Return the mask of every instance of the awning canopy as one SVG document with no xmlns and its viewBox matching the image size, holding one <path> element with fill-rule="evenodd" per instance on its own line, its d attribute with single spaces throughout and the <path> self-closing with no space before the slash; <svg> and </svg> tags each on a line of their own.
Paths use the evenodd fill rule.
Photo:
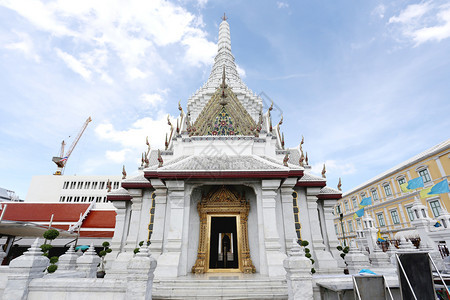
<svg viewBox="0 0 450 300">
<path fill-rule="evenodd" d="M 14 221 L 4 220 L 0 222 L 0 235 L 4 235 L 26 237 L 43 237 L 43 233 L 49 229 L 49 227 L 30 222 L 18 221 Z M 65 230 L 56 228 L 50 227 L 50 229 L 55 229 L 59 231 L 59 237 L 76 237 L 76 233 L 71 233 Z"/>
</svg>

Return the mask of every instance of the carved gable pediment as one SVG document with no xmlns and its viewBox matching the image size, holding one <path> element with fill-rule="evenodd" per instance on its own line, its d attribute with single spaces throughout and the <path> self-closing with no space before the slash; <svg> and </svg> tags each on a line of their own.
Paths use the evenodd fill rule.
<svg viewBox="0 0 450 300">
<path fill-rule="evenodd" d="M 205 196 L 202 199 L 202 203 L 206 203 L 206 202 L 210 204 L 219 203 L 231 203 L 235 202 L 236 204 L 240 204 L 243 200 L 245 203 L 245 199 L 244 199 L 238 194 L 234 192 L 228 188 L 224 186 L 222 186 L 217 189 L 210 192 Z"/>
<path fill-rule="evenodd" d="M 218 135 L 232 136 L 236 135 L 253 136 L 258 135 L 257 124 L 243 106 L 229 87 L 224 88 L 218 88 L 210 100 L 206 105 L 193 125 L 190 134 L 195 136 Z"/>
</svg>

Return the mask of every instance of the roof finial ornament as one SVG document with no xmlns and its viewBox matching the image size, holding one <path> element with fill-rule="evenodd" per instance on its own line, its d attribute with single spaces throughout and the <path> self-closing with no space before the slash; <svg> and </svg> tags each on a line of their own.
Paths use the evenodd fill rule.
<svg viewBox="0 0 450 300">
<path fill-rule="evenodd" d="M 125 168 L 125 167 L 123 164 L 122 176 L 123 174 L 122 179 L 126 179 L 127 174 Z"/>
<path fill-rule="evenodd" d="M 223 66 L 222 81 L 222 83 L 220 87 L 223 89 L 228 87 L 227 86 L 225 79 L 226 79 L 225 66 L 224 64 Z"/>
<path fill-rule="evenodd" d="M 287 150 L 285 156 L 283 160 L 283 165 L 287 167 L 288 167 L 289 156 L 289 152 Z"/>
<path fill-rule="evenodd" d="M 283 115 L 281 115 L 281 118 L 278 124 L 278 126 L 282 125 L 283 121 Z"/>
<path fill-rule="evenodd" d="M 180 112 L 180 116 L 183 117 L 184 116 L 184 112 L 182 107 L 181 104 L 181 99 L 178 104 L 178 108 Z"/>
<path fill-rule="evenodd" d="M 161 155 L 161 152 L 158 148 L 158 161 L 159 163 L 158 168 L 163 166 L 163 159 Z"/>
<path fill-rule="evenodd" d="M 225 13 L 224 14 L 222 18 L 223 21 L 226 21 L 228 19 Z"/>
<path fill-rule="evenodd" d="M 145 162 L 145 167 L 146 169 L 149 165 L 149 156 L 151 148 L 148 140 L 148 135 L 146 138 L 146 144 L 148 148 L 146 152 L 144 152 L 143 157 L 143 165 Z"/>
<path fill-rule="evenodd" d="M 144 154 L 145 158 L 144 159 L 144 164 L 145 162 L 144 166 L 145 168 L 149 167 L 149 156 L 150 150 L 149 150 L 145 153 Z"/>
<path fill-rule="evenodd" d="M 308 159 L 308 154 L 306 151 L 305 162 L 307 166 L 309 164 Z"/>
<path fill-rule="evenodd" d="M 323 169 L 321 173 L 322 174 L 322 178 L 326 178 L 326 174 L 325 176 L 326 172 L 326 167 L 324 162 L 323 167 Z"/>
<path fill-rule="evenodd" d="M 171 130 L 172 132 L 174 128 L 170 120 L 170 114 L 168 114 L 167 119 L 169 127 L 170 126 Z"/>
<path fill-rule="evenodd" d="M 303 152 L 304 151 L 301 151 L 301 155 L 299 161 L 299 165 L 303 167 L 304 166 L 304 162 L 305 158 Z"/>
<path fill-rule="evenodd" d="M 337 187 L 339 191 L 342 191 L 341 186 L 342 186 L 341 179 L 340 177 L 339 180 Z"/>
<path fill-rule="evenodd" d="M 226 80 L 225 82 L 226 77 L 225 70 L 225 65 L 223 65 L 222 82 L 222 84 L 220 86 L 221 90 L 222 88 L 221 99 L 219 103 L 223 106 L 225 106 L 228 102 L 226 98 L 227 98 L 227 96 L 225 92 L 225 90 L 227 87 Z"/>
<path fill-rule="evenodd" d="M 165 143 L 165 150 L 169 149 L 168 148 L 169 143 L 168 142 L 168 135 L 166 132 Z"/>
<path fill-rule="evenodd" d="M 108 179 L 106 187 L 107 187 L 107 192 L 111 192 L 112 187 L 111 183 L 112 182 Z"/>
</svg>

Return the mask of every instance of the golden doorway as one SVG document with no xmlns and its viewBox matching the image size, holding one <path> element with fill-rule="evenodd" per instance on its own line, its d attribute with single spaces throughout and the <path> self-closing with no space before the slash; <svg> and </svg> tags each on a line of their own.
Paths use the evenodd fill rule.
<svg viewBox="0 0 450 300">
<path fill-rule="evenodd" d="M 192 269 L 192 273 L 219 272 L 237 272 L 252 273 L 256 271 L 251 260 L 250 255 L 248 237 L 247 222 L 249 210 L 249 205 L 245 198 L 232 191 L 226 187 L 223 186 L 202 197 L 197 207 L 200 219 L 200 233 L 197 259 Z"/>
</svg>

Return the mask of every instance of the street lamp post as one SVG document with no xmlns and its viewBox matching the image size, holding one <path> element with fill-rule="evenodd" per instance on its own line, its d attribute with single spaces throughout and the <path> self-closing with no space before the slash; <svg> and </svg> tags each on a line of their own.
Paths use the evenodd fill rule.
<svg viewBox="0 0 450 300">
<path fill-rule="evenodd" d="M 345 234 L 343 222 L 343 213 L 340 213 L 339 217 L 341 225 L 342 232 L 343 236 L 344 248 L 346 245 Z"/>
</svg>

